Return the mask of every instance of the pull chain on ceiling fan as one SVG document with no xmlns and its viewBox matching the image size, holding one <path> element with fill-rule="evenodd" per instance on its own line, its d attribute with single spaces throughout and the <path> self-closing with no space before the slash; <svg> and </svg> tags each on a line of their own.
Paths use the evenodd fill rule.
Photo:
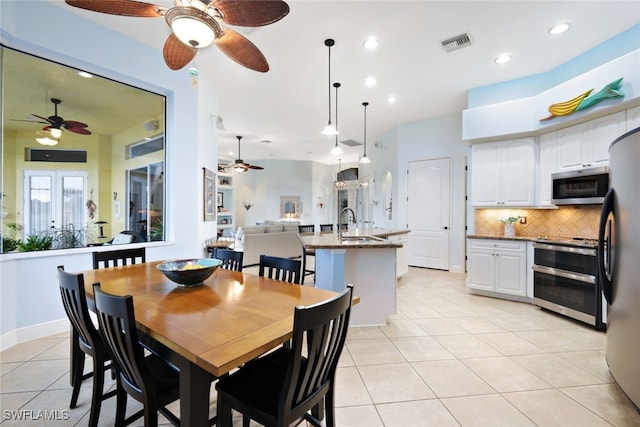
<svg viewBox="0 0 640 427">
<path fill-rule="evenodd" d="M 68 5 L 91 11 L 114 15 L 137 17 L 164 17 L 172 32 L 166 41 L 163 50 L 164 61 L 172 71 L 181 69 L 193 60 L 198 50 L 213 43 L 227 56 L 244 67 L 261 72 L 266 72 L 270 69 L 268 63 L 261 51 L 245 37 L 229 28 L 223 27 L 220 23 L 249 27 L 256 27 L 271 24 L 285 17 L 289 12 L 289 6 L 283 0 L 262 0 L 258 1 L 236 0 L 175 0 L 175 6 L 171 8 L 133 0 L 64 0 Z"/>
<path fill-rule="evenodd" d="M 263 170 L 264 168 L 260 166 L 252 165 L 243 161 L 240 155 L 240 142 L 243 136 L 235 136 L 238 140 L 238 157 L 235 161 L 233 166 L 233 170 L 238 173 L 247 172 L 248 169 Z"/>
</svg>

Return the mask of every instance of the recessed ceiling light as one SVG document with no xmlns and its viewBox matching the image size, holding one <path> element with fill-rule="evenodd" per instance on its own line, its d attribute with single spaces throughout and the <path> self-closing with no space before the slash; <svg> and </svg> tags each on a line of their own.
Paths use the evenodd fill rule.
<svg viewBox="0 0 640 427">
<path fill-rule="evenodd" d="M 78 71 L 78 75 L 85 78 L 92 78 L 93 76 L 93 75 L 89 73 L 84 71 L 80 71 L 79 73 Z"/>
<path fill-rule="evenodd" d="M 386 100 L 387 103 L 392 104 L 397 102 L 397 97 L 395 95 L 391 95 L 387 97 Z"/>
<path fill-rule="evenodd" d="M 568 23 L 561 23 L 554 26 L 549 30 L 549 34 L 554 35 L 558 35 L 563 33 L 569 30 L 570 26 Z"/>
<path fill-rule="evenodd" d="M 369 37 L 364 41 L 363 46 L 367 49 L 374 49 L 378 47 L 379 43 L 377 39 L 373 37 Z"/>
<path fill-rule="evenodd" d="M 377 82 L 375 78 L 376 77 L 370 76 L 365 79 L 365 86 L 368 87 L 372 87 L 376 86 Z"/>
<path fill-rule="evenodd" d="M 498 64 L 505 64 L 511 61 L 512 57 L 510 55 L 506 54 L 502 54 L 495 58 L 495 63 Z"/>
<path fill-rule="evenodd" d="M 234 152 L 233 151 L 229 151 L 228 154 L 229 155 L 234 155 Z"/>
</svg>

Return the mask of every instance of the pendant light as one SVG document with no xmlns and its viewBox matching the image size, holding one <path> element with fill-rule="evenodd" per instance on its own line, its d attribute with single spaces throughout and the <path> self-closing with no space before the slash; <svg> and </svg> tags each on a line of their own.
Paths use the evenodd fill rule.
<svg viewBox="0 0 640 427">
<path fill-rule="evenodd" d="M 338 134 L 336 127 L 332 124 L 331 117 L 331 48 L 336 42 L 332 39 L 326 39 L 324 43 L 328 48 L 329 53 L 328 57 L 329 59 L 328 64 L 329 64 L 328 68 L 329 86 L 328 84 L 329 96 L 329 116 L 327 126 L 320 132 L 324 135 L 331 136 Z"/>
<path fill-rule="evenodd" d="M 360 163 L 365 164 L 371 163 L 371 160 L 367 157 L 366 148 L 366 121 L 367 113 L 366 115 L 367 106 L 370 104 L 367 102 L 363 102 L 362 104 L 364 108 L 364 151 L 363 156 L 360 160 Z"/>
<path fill-rule="evenodd" d="M 343 154 L 343 150 L 341 148 L 338 144 L 338 132 L 337 134 L 338 128 L 338 89 L 341 85 L 341 84 L 337 82 L 332 85 L 335 87 L 336 91 L 336 107 L 335 111 L 336 117 L 335 123 L 336 127 L 335 144 L 331 151 L 330 150 L 330 154 L 337 155 Z"/>
<path fill-rule="evenodd" d="M 339 157 L 338 162 L 338 171 L 336 177 L 336 181 L 334 181 L 334 185 L 337 189 L 341 189 L 346 187 L 346 182 L 341 179 L 341 160 Z"/>
</svg>

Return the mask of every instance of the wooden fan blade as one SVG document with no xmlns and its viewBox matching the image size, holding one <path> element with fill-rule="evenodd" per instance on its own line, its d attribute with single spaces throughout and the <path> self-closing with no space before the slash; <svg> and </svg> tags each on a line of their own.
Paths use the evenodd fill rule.
<svg viewBox="0 0 640 427">
<path fill-rule="evenodd" d="M 68 128 L 74 127 L 75 128 L 84 128 L 88 127 L 88 125 L 84 123 L 76 121 L 65 121 L 64 120 L 63 127 Z"/>
<path fill-rule="evenodd" d="M 17 121 L 33 123 L 37 123 L 48 124 L 49 122 L 33 120 L 19 119 L 11 119 L 11 121 Z"/>
<path fill-rule="evenodd" d="M 91 135 L 91 132 L 87 129 L 83 127 L 66 127 L 65 125 L 65 130 L 67 130 L 71 132 L 83 135 Z"/>
<path fill-rule="evenodd" d="M 248 165 L 249 170 L 250 169 L 261 170 L 265 169 L 263 167 L 254 165 Z"/>
<path fill-rule="evenodd" d="M 256 0 L 252 1 L 240 0 L 215 0 L 212 5 L 223 13 L 223 20 L 226 24 L 251 27 L 264 26 L 275 22 L 286 16 L 289 12 L 289 6 L 283 0 Z"/>
<path fill-rule="evenodd" d="M 197 52 L 196 48 L 187 45 L 183 43 L 172 33 L 166 40 L 163 50 L 163 54 L 165 62 L 171 70 L 177 70 L 182 68 L 193 60 Z"/>
<path fill-rule="evenodd" d="M 270 69 L 267 60 L 258 48 L 246 38 L 240 34 L 227 28 L 222 28 L 223 35 L 213 41 L 218 48 L 230 58 L 239 64 L 247 68 L 260 72 L 266 72 Z"/>
<path fill-rule="evenodd" d="M 163 16 L 168 9 L 164 7 L 148 3 L 141 2 L 133 0 L 65 0 L 65 2 L 71 6 L 91 11 L 115 15 L 138 17 L 156 17 Z"/>
<path fill-rule="evenodd" d="M 42 123 L 53 123 L 49 118 L 37 115 L 32 113 L 31 115 L 45 121 Z"/>
</svg>

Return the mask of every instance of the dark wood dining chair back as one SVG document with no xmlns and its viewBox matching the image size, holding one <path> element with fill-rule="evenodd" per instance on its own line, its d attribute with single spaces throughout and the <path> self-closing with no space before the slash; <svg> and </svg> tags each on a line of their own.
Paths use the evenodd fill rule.
<svg viewBox="0 0 640 427">
<path fill-rule="evenodd" d="M 222 262 L 221 267 L 230 270 L 241 272 L 243 268 L 243 252 L 231 250 L 232 249 L 216 248 L 211 254 L 211 258 L 220 259 Z"/>
<path fill-rule="evenodd" d="M 146 262 L 146 251 L 144 246 L 139 248 L 134 248 L 118 250 L 102 251 L 97 251 L 93 252 L 93 269 L 113 267 Z"/>
<path fill-rule="evenodd" d="M 279 280 L 296 284 L 300 284 L 301 280 L 301 261 L 299 260 L 278 257 L 265 255 L 260 255 L 259 268 L 259 276 L 265 276 L 271 279 Z"/>
<path fill-rule="evenodd" d="M 216 388 L 218 392 L 217 411 L 220 426 L 231 426 L 231 409 L 243 413 L 244 425 L 249 425 L 250 418 L 266 426 L 287 426 L 302 418 L 316 426 L 322 426 L 321 419 L 326 414 L 326 427 L 335 427 L 335 378 L 338 361 L 344 346 L 348 328 L 351 308 L 353 287 L 349 285 L 342 293 L 331 299 L 312 306 L 295 308 L 291 349 L 284 347 L 246 364 L 236 372 L 218 382 Z"/>
<path fill-rule="evenodd" d="M 179 425 L 179 420 L 174 414 L 167 410 L 165 406 L 179 398 L 179 377 L 178 371 L 174 369 L 166 362 L 153 353 L 145 357 L 143 348 L 139 341 L 132 296 L 117 296 L 101 291 L 99 284 L 94 284 L 94 295 L 100 328 L 104 341 L 111 352 L 117 366 L 118 378 L 116 420 L 115 425 L 127 425 L 144 414 L 144 427 L 157 426 L 157 412 L 159 411 L 175 425 Z M 143 404 L 143 409 L 125 420 L 126 403 L 127 394 Z"/>
<path fill-rule="evenodd" d="M 323 232 L 332 232 L 333 230 L 333 224 L 320 224 L 320 231 Z"/>
<path fill-rule="evenodd" d="M 315 225 L 311 224 L 313 225 L 298 225 L 299 233 L 311 233 L 315 232 Z"/>
<path fill-rule="evenodd" d="M 103 393 L 104 379 L 104 371 L 110 368 L 110 358 L 101 336 L 90 317 L 87 303 L 83 274 L 65 272 L 63 266 L 58 266 L 58 281 L 63 305 L 72 327 L 71 338 L 72 345 L 78 345 L 71 353 L 70 368 L 72 392 L 70 408 L 76 407 L 82 381 L 93 377 L 93 389 L 90 413 L 89 426 L 97 426 L 102 401 L 116 394 L 115 392 Z M 84 375 L 85 354 L 91 356 L 93 361 L 93 370 Z"/>
</svg>

